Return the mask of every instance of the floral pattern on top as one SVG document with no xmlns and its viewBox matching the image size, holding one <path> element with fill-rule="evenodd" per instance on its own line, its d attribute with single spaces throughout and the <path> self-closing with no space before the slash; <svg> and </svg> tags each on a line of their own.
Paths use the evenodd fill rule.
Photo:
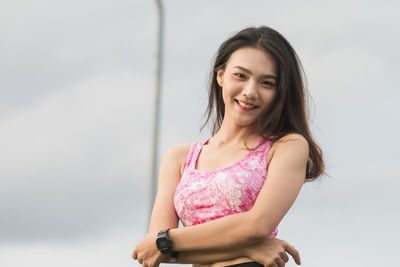
<svg viewBox="0 0 400 267">
<path fill-rule="evenodd" d="M 182 222 L 184 226 L 189 226 L 199 224 L 229 215 L 248 211 L 252 208 L 265 180 L 267 172 L 267 162 L 266 157 L 271 145 L 269 141 L 256 148 L 263 140 L 262 137 L 250 152 L 240 160 L 227 166 L 213 170 L 196 170 L 196 164 L 203 145 L 207 143 L 208 139 L 206 141 L 192 144 L 185 166 L 183 174 L 174 194 L 174 204 L 177 215 Z M 277 228 L 268 236 L 276 236 L 278 232 Z"/>
</svg>

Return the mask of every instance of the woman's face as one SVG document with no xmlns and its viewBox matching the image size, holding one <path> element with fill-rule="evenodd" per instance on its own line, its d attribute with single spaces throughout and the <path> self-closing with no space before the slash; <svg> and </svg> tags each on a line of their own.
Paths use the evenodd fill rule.
<svg viewBox="0 0 400 267">
<path fill-rule="evenodd" d="M 260 48 L 245 47 L 237 50 L 233 53 L 227 62 L 224 70 L 217 71 L 217 82 L 222 87 L 223 93 L 223 98 L 225 106 L 225 112 L 224 119 L 233 120 L 233 122 L 242 127 L 252 126 L 262 114 L 266 111 L 273 101 L 276 94 L 277 82 L 277 69 L 275 61 L 270 55 Z"/>
</svg>

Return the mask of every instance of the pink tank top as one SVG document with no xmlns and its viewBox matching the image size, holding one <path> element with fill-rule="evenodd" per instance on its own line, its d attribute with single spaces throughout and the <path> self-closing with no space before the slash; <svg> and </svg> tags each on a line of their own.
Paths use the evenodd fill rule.
<svg viewBox="0 0 400 267">
<path fill-rule="evenodd" d="M 196 163 L 202 148 L 207 141 L 192 144 L 188 156 L 183 174 L 174 194 L 174 205 L 177 214 L 185 227 L 202 223 L 236 213 L 245 212 L 252 208 L 265 180 L 267 172 L 267 163 L 266 156 L 272 142 L 266 142 L 255 150 L 251 150 L 245 157 L 234 163 L 224 167 L 213 170 L 196 170 Z M 276 236 L 278 232 L 277 227 L 269 236 Z M 263 139 L 261 137 L 254 147 L 257 147 Z"/>
</svg>

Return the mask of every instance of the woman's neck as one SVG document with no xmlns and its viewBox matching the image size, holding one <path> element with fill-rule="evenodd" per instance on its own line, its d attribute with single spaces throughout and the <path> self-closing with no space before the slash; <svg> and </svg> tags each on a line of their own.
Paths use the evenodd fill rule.
<svg viewBox="0 0 400 267">
<path fill-rule="evenodd" d="M 216 134 L 212 137 L 212 141 L 222 145 L 223 144 L 235 144 L 252 143 L 257 141 L 261 137 L 255 133 L 254 127 L 241 127 L 235 124 L 230 123 L 225 120 L 222 123 L 220 128 Z"/>
</svg>

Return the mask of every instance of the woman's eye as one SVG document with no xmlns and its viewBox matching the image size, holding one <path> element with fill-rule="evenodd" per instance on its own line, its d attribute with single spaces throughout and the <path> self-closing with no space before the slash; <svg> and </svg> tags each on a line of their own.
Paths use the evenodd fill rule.
<svg viewBox="0 0 400 267">
<path fill-rule="evenodd" d="M 244 77 L 246 76 L 241 73 L 235 73 L 234 75 L 239 78 L 241 79 L 246 78 Z"/>
<path fill-rule="evenodd" d="M 275 85 L 273 82 L 265 81 L 264 80 L 263 85 L 264 85 L 268 87 L 274 87 Z"/>
</svg>

